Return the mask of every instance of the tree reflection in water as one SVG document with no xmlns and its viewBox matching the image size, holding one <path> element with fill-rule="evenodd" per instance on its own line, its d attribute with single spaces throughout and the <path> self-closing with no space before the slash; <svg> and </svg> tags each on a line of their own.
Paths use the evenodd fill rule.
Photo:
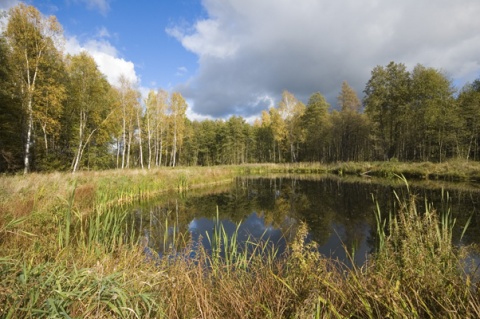
<svg viewBox="0 0 480 319">
<path fill-rule="evenodd" d="M 218 217 L 227 233 L 231 236 L 241 222 L 237 236 L 239 244 L 248 239 L 255 240 L 268 240 L 279 248 L 279 253 L 284 251 L 286 243 L 293 235 L 300 222 L 306 222 L 310 231 L 307 240 L 314 240 L 319 244 L 321 253 L 349 264 L 346 250 L 353 255 L 357 264 L 363 263 L 367 255 L 375 249 L 375 222 L 374 211 L 377 207 L 372 198 L 378 201 L 381 211 L 386 215 L 396 212 L 396 201 L 394 191 L 401 196 L 406 191 L 400 183 L 379 181 L 380 183 L 360 178 L 347 179 L 323 175 L 318 177 L 309 175 L 268 178 L 238 178 L 231 186 L 207 190 L 200 194 L 196 193 L 169 194 L 156 202 L 144 203 L 136 209 L 132 219 L 138 234 L 149 233 L 149 246 L 161 253 L 176 242 L 170 238 L 165 245 L 166 237 L 181 234 L 184 241 L 201 242 L 206 249 L 210 248 L 207 233 L 211 236 L 214 228 L 217 209 L 219 213 Z M 420 207 L 425 199 L 440 211 L 449 209 L 457 220 L 457 225 L 462 225 L 471 214 L 475 214 L 470 227 L 464 239 L 465 244 L 478 241 L 478 231 L 477 214 L 480 203 L 479 191 L 474 189 L 466 190 L 453 187 L 450 191 L 449 202 L 445 201 L 445 192 L 440 186 L 426 188 L 419 184 L 410 188 L 418 195 Z"/>
</svg>

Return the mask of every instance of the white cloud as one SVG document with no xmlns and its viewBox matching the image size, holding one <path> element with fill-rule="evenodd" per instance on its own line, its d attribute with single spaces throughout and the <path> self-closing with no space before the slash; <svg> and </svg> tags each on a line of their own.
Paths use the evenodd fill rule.
<svg viewBox="0 0 480 319">
<path fill-rule="evenodd" d="M 185 31 L 178 28 L 171 29 L 167 29 L 167 33 L 179 40 L 185 48 L 201 56 L 211 56 L 217 58 L 225 58 L 234 54 L 238 47 L 234 39 L 220 29 L 220 25 L 218 21 L 212 20 L 203 20 L 197 22 L 195 26 L 195 31 L 193 34 L 189 34 Z M 205 41 L 205 39 L 209 39 L 209 41 Z"/>
<path fill-rule="evenodd" d="M 69 37 L 66 42 L 65 48 L 68 54 L 77 54 L 83 50 L 88 52 L 94 59 L 98 66 L 100 71 L 105 74 L 110 84 L 117 85 L 119 77 L 123 74 L 133 83 L 139 83 L 139 79 L 135 71 L 135 67 L 133 62 L 120 58 L 117 49 L 111 45 L 108 41 L 91 39 L 82 44 L 78 41 L 76 37 Z"/>
<path fill-rule="evenodd" d="M 178 67 L 177 70 L 176 74 L 174 75 L 179 76 L 184 76 L 188 71 L 188 69 L 186 67 L 182 66 L 180 67 Z"/>
<path fill-rule="evenodd" d="M 193 101 L 189 100 L 186 100 L 187 104 L 187 108 L 186 113 L 187 118 L 191 120 L 192 121 L 197 121 L 212 120 L 213 118 L 212 116 L 199 114 L 194 111 L 193 108 Z"/>
<path fill-rule="evenodd" d="M 109 41 L 104 38 L 110 38 L 110 32 L 104 27 L 100 27 L 94 38 L 85 41 L 81 43 L 75 36 L 67 37 L 65 44 L 65 49 L 66 53 L 77 54 L 83 51 L 87 51 L 94 59 L 98 66 L 100 71 L 105 74 L 110 84 L 116 85 L 119 77 L 123 74 L 133 83 L 139 83 L 139 78 L 136 73 L 134 63 L 121 58 L 118 51 Z M 89 8 L 99 9 L 103 14 L 107 12 L 109 8 L 109 0 L 79 0 L 86 3 Z M 20 2 L 17 0 L 0 0 L 0 10 L 6 10 Z"/>
<path fill-rule="evenodd" d="M 106 15 L 110 8 L 109 2 L 111 1 L 109 0 L 76 0 L 77 2 L 81 2 L 85 4 L 86 4 L 87 8 L 93 10 L 98 10 L 102 15 Z"/>
<path fill-rule="evenodd" d="M 320 91 L 334 104 L 344 79 L 361 95 L 372 69 L 377 65 L 385 65 L 393 61 L 412 67 L 418 63 L 443 70 L 460 84 L 480 77 L 480 18 L 480 0 L 405 0 L 401 1 L 393 0 L 282 0 L 204 0 L 203 4 L 209 17 L 195 22 L 190 28 L 174 27 L 165 30 L 188 50 L 198 55 L 199 67 L 196 76 L 177 88 L 185 96 L 195 102 L 193 108 L 196 113 L 222 117 L 235 114 L 250 116 L 258 113 L 273 103 L 261 98 L 267 96 L 277 100 L 283 90 L 287 89 L 305 102 L 313 92 Z"/>
<path fill-rule="evenodd" d="M 1 0 L 0 3 L 0 11 L 3 10 L 7 10 L 19 3 L 19 1 L 17 0 Z"/>
<path fill-rule="evenodd" d="M 102 38 L 110 38 L 110 34 L 106 27 L 102 26 L 102 27 L 98 29 L 97 36 L 97 37 Z"/>
</svg>

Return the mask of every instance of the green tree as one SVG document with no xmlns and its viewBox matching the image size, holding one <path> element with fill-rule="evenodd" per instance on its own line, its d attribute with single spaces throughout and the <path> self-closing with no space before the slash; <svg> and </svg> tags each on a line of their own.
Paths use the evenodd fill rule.
<svg viewBox="0 0 480 319">
<path fill-rule="evenodd" d="M 331 130 L 331 123 L 328 111 L 330 107 L 322 94 L 317 92 L 311 95 L 307 104 L 306 109 L 301 121 L 305 136 L 305 159 L 311 161 L 318 161 L 325 160 L 327 151 L 328 143 L 330 139 L 329 134 Z"/>
<path fill-rule="evenodd" d="M 410 145 L 410 154 L 403 157 L 406 159 L 420 159 L 424 161 L 428 160 L 443 161 L 447 155 L 450 157 L 454 155 L 457 142 L 457 133 L 459 126 L 459 119 L 453 95 L 455 91 L 450 81 L 444 74 L 433 68 L 427 68 L 421 65 L 417 65 L 411 73 L 410 106 L 407 114 L 404 114 L 403 121 L 406 128 L 406 140 L 405 145 Z"/>
<path fill-rule="evenodd" d="M 200 134 L 201 127 L 199 121 L 191 121 L 187 118 L 185 122 L 185 133 L 184 140 L 182 148 L 182 155 L 179 159 L 179 163 L 182 165 L 193 166 L 199 165 L 200 141 L 201 132 Z"/>
<path fill-rule="evenodd" d="M 261 119 L 255 121 L 253 128 L 253 132 L 255 140 L 255 162 L 270 162 L 274 161 L 274 146 L 275 142 L 271 126 L 270 115 L 266 110 L 262 111 Z"/>
<path fill-rule="evenodd" d="M 10 48 L 7 46 L 6 39 L 0 34 L 0 172 L 9 171 L 14 171 L 18 169 L 22 166 L 22 160 L 23 148 L 21 136 L 18 134 L 18 130 L 22 125 L 22 121 L 24 114 L 22 107 L 21 100 L 15 89 L 12 66 L 9 62 Z"/>
<path fill-rule="evenodd" d="M 398 64 L 391 61 L 386 67 L 378 66 L 373 69 L 369 80 L 364 91 L 365 95 L 364 101 L 365 111 L 374 126 L 374 139 L 376 154 L 376 158 L 388 159 L 395 157 L 399 158 L 402 141 L 406 141 L 402 125 L 404 116 L 409 103 L 409 99 L 410 75 L 404 64 Z"/>
<path fill-rule="evenodd" d="M 12 52 L 10 61 L 14 71 L 15 80 L 18 84 L 22 102 L 25 111 L 26 121 L 26 136 L 24 146 L 24 173 L 28 173 L 31 168 L 31 149 L 33 140 L 34 120 L 34 113 L 38 106 L 34 98 L 39 82 L 44 81 L 40 70 L 45 66 L 51 52 L 56 51 L 55 42 L 62 38 L 62 28 L 54 16 L 44 17 L 41 14 L 36 8 L 21 3 L 9 10 L 9 17 L 5 35 Z"/>
<path fill-rule="evenodd" d="M 238 116 L 233 116 L 226 122 L 227 134 L 225 144 L 223 148 L 225 155 L 228 164 L 240 164 L 246 162 L 247 155 L 247 138 L 248 138 L 246 126 L 248 125 L 242 117 Z"/>
<path fill-rule="evenodd" d="M 460 135 L 462 148 L 461 155 L 468 160 L 471 159 L 476 160 L 480 160 L 480 79 L 476 79 L 473 83 L 466 84 L 462 89 L 458 97 L 458 101 L 459 113 L 461 121 L 461 128 Z"/>
<path fill-rule="evenodd" d="M 208 166 L 216 164 L 216 160 L 219 147 L 216 142 L 217 129 L 218 125 L 218 121 L 211 120 L 207 119 L 198 123 L 196 132 L 198 143 L 198 164 L 201 165 Z"/>
</svg>

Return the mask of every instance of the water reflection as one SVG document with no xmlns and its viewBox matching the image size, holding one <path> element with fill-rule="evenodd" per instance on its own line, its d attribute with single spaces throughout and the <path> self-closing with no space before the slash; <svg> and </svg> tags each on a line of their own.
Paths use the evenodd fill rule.
<svg viewBox="0 0 480 319">
<path fill-rule="evenodd" d="M 407 195 L 406 187 L 401 183 L 379 183 L 363 179 L 344 179 L 322 175 L 305 178 L 294 176 L 267 178 L 239 178 L 233 183 L 217 189 L 205 190 L 201 193 L 176 194 L 172 193 L 154 202 L 144 203 L 136 209 L 131 222 L 137 233 L 148 236 L 150 247 L 161 254 L 169 249 L 179 248 L 177 239 L 180 233 L 184 242 L 202 243 L 208 250 L 210 246 L 208 239 L 212 237 L 218 210 L 218 217 L 228 234 L 232 234 L 241 222 L 238 232 L 238 241 L 263 237 L 267 238 L 283 252 L 286 241 L 290 240 L 299 224 L 304 221 L 310 229 L 308 240 L 315 240 L 320 246 L 320 251 L 326 255 L 348 263 L 347 250 L 349 254 L 353 255 L 356 263 L 361 264 L 367 255 L 375 249 L 375 218 L 373 213 L 376 208 L 375 199 L 385 216 L 396 211 L 398 206 L 395 193 L 400 197 Z M 417 196 L 419 205 L 424 207 L 426 198 L 440 212 L 450 211 L 457 221 L 454 235 L 458 238 L 467 219 L 473 214 L 472 222 L 464 238 L 463 243 L 479 242 L 479 235 L 478 211 L 480 203 L 479 189 L 468 190 L 453 188 L 447 192 L 440 187 L 428 188 L 413 183 L 410 190 Z"/>
<path fill-rule="evenodd" d="M 258 241 L 262 241 L 267 242 L 275 248 L 278 249 L 276 253 L 281 254 L 284 252 L 286 245 L 285 238 L 281 230 L 265 223 L 264 217 L 253 212 L 242 221 L 239 226 L 230 220 L 226 219 L 218 221 L 211 219 L 203 217 L 199 218 L 195 218 L 188 224 L 188 230 L 191 234 L 191 238 L 194 243 L 201 243 L 205 249 L 210 250 L 211 246 L 209 238 L 212 238 L 215 227 L 221 225 L 230 239 L 234 234 L 242 247 L 245 242 L 249 241 L 253 242 Z"/>
</svg>

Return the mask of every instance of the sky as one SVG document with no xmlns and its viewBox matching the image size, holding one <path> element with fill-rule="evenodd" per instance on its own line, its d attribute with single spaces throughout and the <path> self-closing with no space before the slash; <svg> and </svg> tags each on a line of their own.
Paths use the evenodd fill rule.
<svg viewBox="0 0 480 319">
<path fill-rule="evenodd" d="M 233 115 L 241 116 L 249 120 L 260 116 L 261 111 L 277 105 L 283 91 L 287 90 L 306 103 L 310 95 L 316 92 L 322 93 L 333 108 L 337 107 L 337 98 L 344 80 L 361 96 L 372 70 L 377 65 L 385 66 L 391 61 L 404 64 L 411 70 L 417 64 L 435 68 L 445 73 L 458 88 L 480 77 L 480 1 L 476 0 L 264 0 L 51 0 L 27 0 L 27 4 L 33 5 L 45 15 L 55 15 L 64 29 L 66 52 L 74 54 L 86 50 L 93 56 L 100 69 L 114 86 L 121 73 L 135 83 L 144 96 L 151 89 L 163 89 L 181 92 L 189 104 L 188 115 L 191 119 L 227 118 Z M 0 10 L 16 4 L 19 0 L 0 0 Z"/>
</svg>

